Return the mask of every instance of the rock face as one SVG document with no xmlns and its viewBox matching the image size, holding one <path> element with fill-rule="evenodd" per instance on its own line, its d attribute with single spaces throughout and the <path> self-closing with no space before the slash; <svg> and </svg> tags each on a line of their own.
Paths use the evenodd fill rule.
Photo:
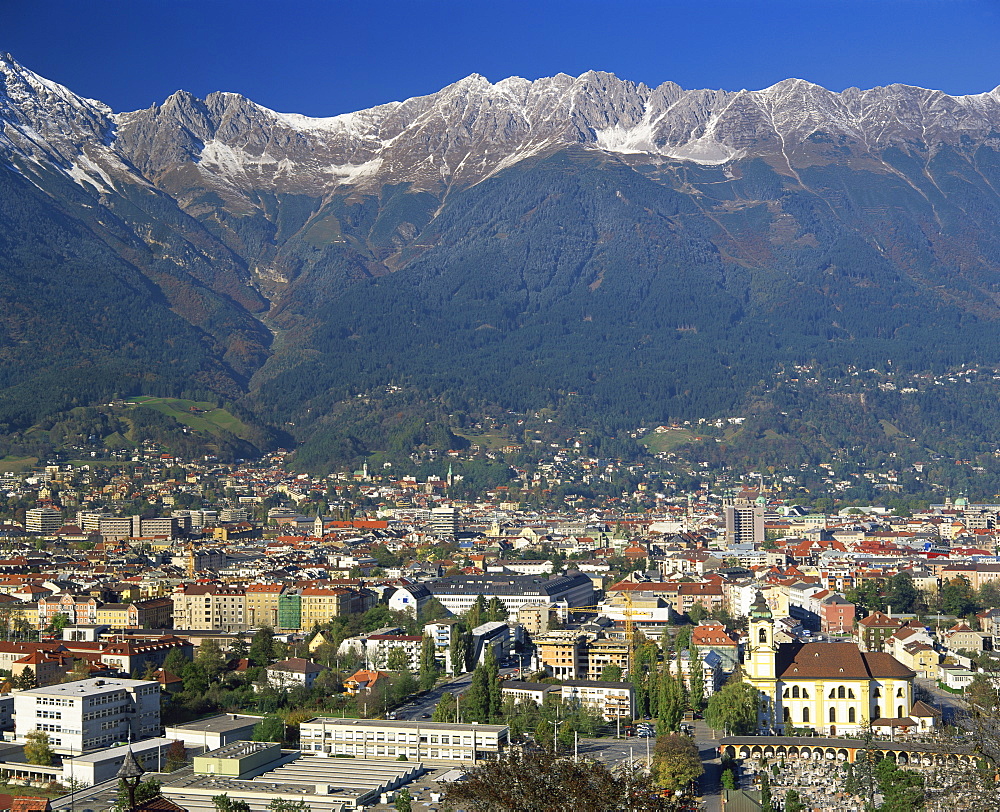
<svg viewBox="0 0 1000 812">
<path fill-rule="evenodd" d="M 494 84 L 475 74 L 430 95 L 324 119 L 277 113 L 234 93 L 211 93 L 204 101 L 182 90 L 152 108 L 115 115 L 102 103 L 82 98 L 18 65 L 9 55 L 0 55 L 0 116 L 4 122 L 3 151 L 28 160 L 50 160 L 76 172 L 94 171 L 86 165 L 74 169 L 82 154 L 97 150 L 99 160 L 125 163 L 117 168 L 166 188 L 186 177 L 182 167 L 193 165 L 204 182 L 237 195 L 260 190 L 321 194 L 345 187 L 368 190 L 403 181 L 430 192 L 474 184 L 530 156 L 549 153 L 576 144 L 643 162 L 684 161 L 710 166 L 762 156 L 786 172 L 821 163 L 880 162 L 880 152 L 895 147 L 927 158 L 942 146 L 996 146 L 1000 124 L 1000 90 L 962 97 L 901 85 L 836 93 L 802 80 L 789 79 L 759 91 L 685 90 L 669 82 L 653 89 L 593 70 L 576 78 L 562 74 L 532 82 L 515 77 Z"/>
<path fill-rule="evenodd" d="M 203 100 L 181 91 L 149 109 L 117 114 L 37 75 L 0 54 L 0 177 L 9 205 L 0 204 L 0 240 L 13 249 L 44 243 L 52 254 L 37 270 L 55 286 L 82 233 L 93 247 L 85 266 L 98 278 L 111 267 L 165 320 L 188 361 L 182 375 L 308 437 L 311 425 L 351 394 L 392 382 L 476 392 L 493 405 L 533 408 L 573 392 L 617 426 L 680 415 L 703 416 L 737 404 L 748 386 L 779 365 L 804 358 L 839 364 L 891 358 L 914 367 L 1000 357 L 1000 90 L 962 98 L 902 85 L 836 93 L 794 78 L 758 91 L 685 90 L 670 82 L 653 89 L 600 72 L 491 83 L 475 74 L 428 96 L 322 119 L 275 112 L 233 93 L 213 93 Z M 136 355 L 121 388 L 141 391 L 148 374 L 176 390 L 180 373 L 138 338 L 108 343 L 104 351 Z M 24 333 L 12 305 L 0 314 L 0 329 Z M 9 422 L 22 424 L 59 404 L 48 402 Z M 93 314 L 95 347 L 103 318 Z M 11 275 L 24 265 L 0 264 Z"/>
<path fill-rule="evenodd" d="M 1000 119 L 1000 92 L 961 97 L 900 85 L 863 91 L 851 89 L 839 94 L 800 80 L 787 80 L 764 90 L 732 92 L 683 89 L 669 82 L 653 89 L 591 71 L 575 79 L 565 75 L 530 82 L 516 77 L 493 84 L 475 74 L 435 94 L 322 120 L 275 113 L 234 94 L 211 94 L 204 102 L 179 91 L 161 106 L 118 116 L 116 147 L 150 178 L 161 178 L 186 162 L 196 163 L 207 180 L 239 190 L 258 188 L 315 193 L 344 186 L 367 189 L 404 181 L 432 193 L 453 185 L 469 186 L 525 158 L 577 144 L 642 161 L 676 160 L 711 166 L 761 156 L 788 172 L 819 162 L 880 161 L 879 152 L 893 146 L 927 156 L 941 146 L 991 144 Z"/>
</svg>

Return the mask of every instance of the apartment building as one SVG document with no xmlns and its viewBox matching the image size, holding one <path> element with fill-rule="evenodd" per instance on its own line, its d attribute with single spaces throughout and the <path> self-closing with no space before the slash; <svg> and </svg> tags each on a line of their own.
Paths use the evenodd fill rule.
<svg viewBox="0 0 1000 812">
<path fill-rule="evenodd" d="M 575 680 L 596 679 L 607 665 L 617 665 L 623 673 L 629 670 L 629 646 L 625 640 L 613 640 L 596 633 L 567 630 L 557 630 L 536 636 L 535 641 L 539 665 L 543 667 L 555 677 L 564 680 Z"/>
<path fill-rule="evenodd" d="M 471 576 L 457 576 L 430 581 L 426 585 L 433 596 L 439 600 L 446 609 L 457 615 L 466 613 L 481 594 L 487 601 L 496 596 L 511 615 L 527 604 L 549 603 L 560 603 L 571 607 L 591 605 L 594 601 L 594 587 L 591 578 L 579 572 L 570 572 L 564 575 L 550 577 L 536 576 L 520 576 L 495 573 Z"/>
<path fill-rule="evenodd" d="M 78 754 L 120 742 L 144 739 L 160 734 L 160 687 L 156 681 L 98 678 L 20 691 L 14 695 L 16 741 L 23 743 L 27 734 L 35 730 L 47 732 L 52 749 L 61 754 Z"/>
<path fill-rule="evenodd" d="M 147 538 L 157 536 L 173 539 L 178 535 L 179 527 L 178 519 L 172 516 L 164 517 L 143 518 L 139 516 L 130 516 L 118 517 L 105 514 L 101 515 L 90 514 L 86 516 L 89 526 L 93 526 L 93 519 L 97 519 L 97 531 L 106 539 Z"/>
<path fill-rule="evenodd" d="M 320 674 L 331 669 L 301 657 L 295 657 L 276 663 L 267 666 L 265 670 L 267 680 L 269 685 L 276 688 L 289 688 L 300 687 L 311 688 Z"/>
<path fill-rule="evenodd" d="M 282 584 L 249 584 L 245 590 L 245 617 L 249 628 L 258 628 L 265 625 L 274 628 L 278 627 L 279 604 L 280 598 L 286 586 Z"/>
<path fill-rule="evenodd" d="M 358 590 L 336 587 L 306 587 L 301 590 L 301 617 L 299 629 L 308 630 L 333 618 L 345 615 L 365 612 L 377 603 L 377 596 L 368 590 Z"/>
<path fill-rule="evenodd" d="M 725 506 L 724 512 L 726 540 L 727 544 L 738 544 L 749 543 L 758 544 L 764 542 L 764 505 L 750 504 L 730 504 Z"/>
<path fill-rule="evenodd" d="M 456 508 L 440 507 L 434 508 L 430 511 L 429 523 L 432 534 L 441 538 L 450 539 L 454 540 L 457 536 L 459 528 L 459 513 Z"/>
<path fill-rule="evenodd" d="M 337 652 L 344 654 L 353 651 L 375 667 L 389 670 L 395 651 L 401 652 L 398 656 L 409 670 L 415 672 L 419 670 L 423 636 L 401 634 L 397 628 L 393 630 L 382 630 L 346 639 L 341 644 Z"/>
<path fill-rule="evenodd" d="M 70 624 L 85 624 L 92 625 L 97 623 L 97 613 L 99 602 L 93 597 L 76 596 L 64 593 L 41 597 L 38 601 L 38 611 L 39 627 L 43 628 L 51 623 L 55 615 L 62 614 L 67 618 Z"/>
<path fill-rule="evenodd" d="M 28 533 L 45 534 L 51 534 L 58 530 L 63 524 L 61 510 L 50 507 L 29 508 L 25 513 L 25 529 Z"/>
<path fill-rule="evenodd" d="M 302 590 L 297 588 L 284 590 L 278 597 L 278 621 L 275 629 L 283 632 L 300 630 L 302 626 Z"/>
<path fill-rule="evenodd" d="M 300 747 L 303 753 L 325 753 L 357 758 L 386 759 L 405 757 L 412 761 L 449 761 L 473 764 L 479 761 L 495 758 L 506 748 L 509 740 L 509 728 L 504 725 L 469 724 L 411 721 L 392 721 L 317 717 L 300 724 Z"/>
<path fill-rule="evenodd" d="M 174 629 L 215 629 L 228 632 L 244 631 L 248 628 L 245 618 L 245 593 L 242 588 L 228 587 L 212 584 L 190 584 L 178 586 L 172 594 Z"/>
<path fill-rule="evenodd" d="M 617 719 L 632 719 L 634 715 L 634 690 L 631 683 L 593 680 L 568 680 L 559 685 L 509 680 L 502 683 L 501 693 L 504 698 L 511 697 L 516 703 L 525 700 L 530 700 L 541 706 L 549 696 L 564 702 L 575 703 L 601 714 L 606 721 L 613 721 Z"/>
</svg>

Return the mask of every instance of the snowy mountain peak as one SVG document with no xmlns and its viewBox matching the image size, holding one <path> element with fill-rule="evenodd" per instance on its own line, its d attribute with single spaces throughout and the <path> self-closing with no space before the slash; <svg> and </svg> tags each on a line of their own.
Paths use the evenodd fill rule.
<svg viewBox="0 0 1000 812">
<path fill-rule="evenodd" d="M 0 152 L 51 160 L 66 168 L 90 145 L 105 145 L 122 164 L 137 168 L 151 183 L 191 165 L 219 193 L 249 199 L 260 189 L 318 192 L 348 186 L 363 188 L 401 182 L 429 190 L 476 183 L 530 156 L 550 153 L 573 145 L 617 155 L 630 162 L 679 161 L 714 165 L 757 156 L 794 174 L 796 167 L 860 159 L 880 161 L 880 151 L 890 147 L 933 151 L 943 144 L 974 143 L 1000 128 L 1000 89 L 963 98 L 904 85 L 836 93 L 801 78 L 788 78 L 762 90 L 686 90 L 671 81 L 652 88 L 595 69 L 574 77 L 564 74 L 532 80 L 512 76 L 494 84 L 476 72 L 432 94 L 326 118 L 275 112 L 232 92 L 215 92 L 202 99 L 182 89 L 150 108 L 113 116 L 107 106 L 78 97 L 64 87 L 37 76 L 5 54 L 0 57 Z"/>
</svg>

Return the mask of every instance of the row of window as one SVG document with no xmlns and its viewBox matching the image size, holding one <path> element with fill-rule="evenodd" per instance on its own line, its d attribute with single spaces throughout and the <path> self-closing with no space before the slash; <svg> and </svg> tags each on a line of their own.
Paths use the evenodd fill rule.
<svg viewBox="0 0 1000 812">
<path fill-rule="evenodd" d="M 64 706 L 64 707 L 73 705 L 73 700 L 55 697 L 43 696 L 39 697 L 36 697 L 36 705 Z"/>
<path fill-rule="evenodd" d="M 83 714 L 83 721 L 90 721 L 95 719 L 119 714 L 119 708 L 104 708 L 103 709 L 96 711 Z"/>
<path fill-rule="evenodd" d="M 827 699 L 856 699 L 853 689 L 843 686 L 839 686 L 835 689 L 831 689 Z M 801 691 L 799 686 L 795 685 L 790 688 L 786 687 L 783 692 L 782 698 L 799 698 L 810 699 L 808 691 L 803 687 Z M 901 686 L 896 692 L 896 697 L 901 698 L 905 697 L 904 690 Z M 876 687 L 874 691 L 874 697 L 879 699 L 882 695 L 880 688 Z"/>
<path fill-rule="evenodd" d="M 109 693 L 90 698 L 86 701 L 89 706 L 110 704 L 114 702 L 120 702 L 128 698 L 127 692 L 123 691 L 119 691 L 117 692 Z"/>
<path fill-rule="evenodd" d="M 83 748 L 88 749 L 98 747 L 120 741 L 119 736 L 107 735 L 83 740 Z"/>
<path fill-rule="evenodd" d="M 834 724 L 838 722 L 837 708 L 830 707 L 828 713 L 828 719 L 829 723 Z M 855 707 L 848 708 L 847 719 L 847 724 L 855 724 L 857 720 Z M 802 723 L 810 723 L 810 709 L 806 707 L 802 709 L 801 718 Z M 791 709 L 784 707 L 784 723 L 792 723 Z M 897 718 L 902 718 L 904 715 L 904 706 L 900 704 L 897 708 Z M 880 718 L 881 714 L 881 707 L 875 706 L 874 718 Z"/>
<path fill-rule="evenodd" d="M 471 748 L 458 750 L 425 749 L 418 752 L 417 748 L 398 747 L 399 755 L 414 757 L 457 759 L 469 760 L 472 756 Z M 364 755 L 366 751 L 361 745 L 344 745 L 340 744 L 323 748 L 318 744 L 313 747 L 315 752 L 323 752 L 346 755 Z M 372 756 L 397 756 L 397 746 L 378 746 L 372 745 L 367 749 L 367 755 Z M 303 747 L 303 751 L 308 751 L 309 747 Z"/>
<path fill-rule="evenodd" d="M 79 735 L 82 731 L 63 727 L 62 726 L 48 723 L 40 723 L 36 725 L 36 729 L 40 731 Z"/>
<path fill-rule="evenodd" d="M 61 719 L 62 715 L 61 711 L 55 711 L 36 709 L 35 716 L 39 718 Z"/>
<path fill-rule="evenodd" d="M 326 738 L 331 738 L 335 740 L 381 742 L 385 741 L 417 743 L 417 734 L 413 733 L 399 732 L 400 733 L 378 731 L 366 736 L 365 731 L 358 731 L 356 737 L 354 731 L 326 730 Z M 420 734 L 420 743 L 443 744 L 450 744 L 454 745 L 463 744 L 472 746 L 472 735 L 461 735 Z M 323 739 L 322 730 L 315 730 L 312 735 L 316 738 Z M 487 735 L 477 735 L 477 743 L 485 742 Z M 307 731 L 302 731 L 303 738 L 309 738 L 311 734 Z"/>
</svg>

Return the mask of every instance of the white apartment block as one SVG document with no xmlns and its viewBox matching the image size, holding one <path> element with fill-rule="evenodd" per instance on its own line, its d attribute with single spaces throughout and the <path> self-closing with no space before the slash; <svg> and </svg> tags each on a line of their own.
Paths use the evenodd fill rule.
<svg viewBox="0 0 1000 812">
<path fill-rule="evenodd" d="M 61 511 L 57 509 L 48 507 L 28 509 L 25 513 L 25 530 L 29 533 L 49 534 L 57 531 L 63 524 Z"/>
<path fill-rule="evenodd" d="M 88 511 L 77 511 L 76 518 L 76 524 L 84 533 L 100 533 L 100 520 L 105 519 L 114 518 L 112 514 L 106 512 Z"/>
<path fill-rule="evenodd" d="M 501 691 L 504 698 L 511 697 L 517 702 L 528 699 L 542 706 L 547 696 L 553 696 L 564 702 L 575 703 L 601 714 L 606 721 L 613 721 L 617 719 L 630 719 L 634 717 L 634 691 L 631 683 L 600 681 L 568 680 L 561 685 L 516 681 L 511 680 L 503 682 Z"/>
<path fill-rule="evenodd" d="M 465 762 L 471 764 L 486 759 L 495 758 L 507 747 L 509 730 L 506 725 L 466 724 L 434 722 L 373 720 L 317 717 L 300 724 L 300 748 L 304 754 L 318 753 L 376 759 L 390 759 L 405 756 L 412 761 L 444 760 Z"/>
<path fill-rule="evenodd" d="M 77 754 L 118 743 L 144 739 L 160 735 L 160 687 L 156 681 L 97 678 L 20 691 L 14 694 L 15 726 L 16 741 L 23 743 L 27 734 L 35 730 L 47 732 L 52 749 L 61 754 Z"/>
</svg>

